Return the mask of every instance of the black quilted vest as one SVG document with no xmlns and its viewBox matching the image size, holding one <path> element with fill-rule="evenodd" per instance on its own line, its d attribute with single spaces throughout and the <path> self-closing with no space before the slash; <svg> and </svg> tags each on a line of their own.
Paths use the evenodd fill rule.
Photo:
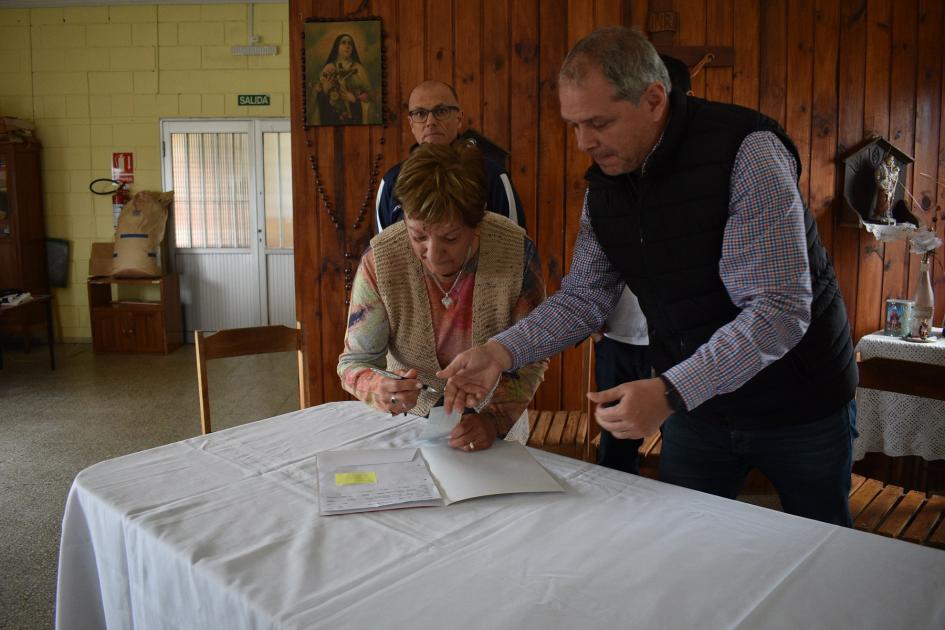
<svg viewBox="0 0 945 630">
<path fill-rule="evenodd" d="M 594 232 L 608 258 L 622 273 L 632 291 L 638 296 L 650 329 L 650 358 L 658 374 L 692 355 L 718 329 L 735 318 L 738 313 L 719 276 L 723 236 L 728 216 L 730 176 L 738 149 L 747 134 L 762 130 L 775 132 L 799 163 L 795 146 L 774 121 L 753 110 L 711 102 L 674 92 L 671 96 L 671 116 L 659 146 L 648 159 L 642 172 L 613 176 L 605 175 L 595 164 L 588 172 L 588 208 Z M 815 421 L 833 412 L 853 398 L 858 378 L 847 316 L 831 263 L 820 240 L 813 216 L 805 207 L 807 247 L 813 289 L 812 324 L 797 346 L 734 392 L 718 396 L 689 411 L 694 415 L 741 429 L 770 428 Z"/>
</svg>

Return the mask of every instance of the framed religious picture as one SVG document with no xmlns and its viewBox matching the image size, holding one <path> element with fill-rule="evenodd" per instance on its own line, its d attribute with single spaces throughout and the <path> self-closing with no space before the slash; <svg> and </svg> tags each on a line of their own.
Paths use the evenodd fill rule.
<svg viewBox="0 0 945 630">
<path fill-rule="evenodd" d="M 382 35 L 381 20 L 377 18 L 346 20 L 313 18 L 305 21 L 303 33 L 304 62 L 303 67 L 304 126 L 369 125 L 382 124 L 384 99 Z"/>
</svg>

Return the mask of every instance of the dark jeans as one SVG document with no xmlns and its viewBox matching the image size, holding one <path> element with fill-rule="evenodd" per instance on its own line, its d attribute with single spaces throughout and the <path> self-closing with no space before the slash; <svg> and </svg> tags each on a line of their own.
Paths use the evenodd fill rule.
<svg viewBox="0 0 945 630">
<path fill-rule="evenodd" d="M 660 458 L 660 479 L 669 483 L 729 498 L 735 498 L 750 470 L 757 467 L 772 482 L 778 492 L 785 512 L 825 522 L 849 527 L 852 523 L 848 505 L 852 460 L 852 441 L 855 435 L 856 403 L 852 400 L 841 408 L 820 420 L 800 425 L 764 430 L 730 430 L 721 425 L 682 414 L 672 414 L 662 426 L 662 444 Z"/>
<path fill-rule="evenodd" d="M 605 337 L 595 344 L 595 375 L 598 391 L 609 389 L 623 383 L 649 377 L 651 372 L 647 359 L 647 346 L 625 344 Z M 616 438 L 609 432 L 602 429 L 600 443 L 597 453 L 597 463 L 603 466 L 635 474 L 639 473 L 639 462 L 637 450 L 644 440 L 624 440 Z"/>
</svg>

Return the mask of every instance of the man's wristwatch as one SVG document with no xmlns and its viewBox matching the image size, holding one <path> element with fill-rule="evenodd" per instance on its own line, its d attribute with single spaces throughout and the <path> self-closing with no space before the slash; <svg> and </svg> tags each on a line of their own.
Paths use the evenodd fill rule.
<svg viewBox="0 0 945 630">
<path fill-rule="evenodd" d="M 674 413 L 686 412 L 687 410 L 686 406 L 681 396 L 673 384 L 664 376 L 660 375 L 659 377 L 665 386 L 665 390 L 664 394 L 668 404 Z"/>
</svg>

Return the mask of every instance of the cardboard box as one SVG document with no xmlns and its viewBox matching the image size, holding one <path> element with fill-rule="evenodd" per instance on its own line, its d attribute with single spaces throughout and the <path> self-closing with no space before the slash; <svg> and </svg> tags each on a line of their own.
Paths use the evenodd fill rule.
<svg viewBox="0 0 945 630">
<path fill-rule="evenodd" d="M 89 264 L 89 277 L 109 276 L 112 275 L 113 266 L 114 242 L 103 242 L 101 243 L 92 243 Z"/>
</svg>

